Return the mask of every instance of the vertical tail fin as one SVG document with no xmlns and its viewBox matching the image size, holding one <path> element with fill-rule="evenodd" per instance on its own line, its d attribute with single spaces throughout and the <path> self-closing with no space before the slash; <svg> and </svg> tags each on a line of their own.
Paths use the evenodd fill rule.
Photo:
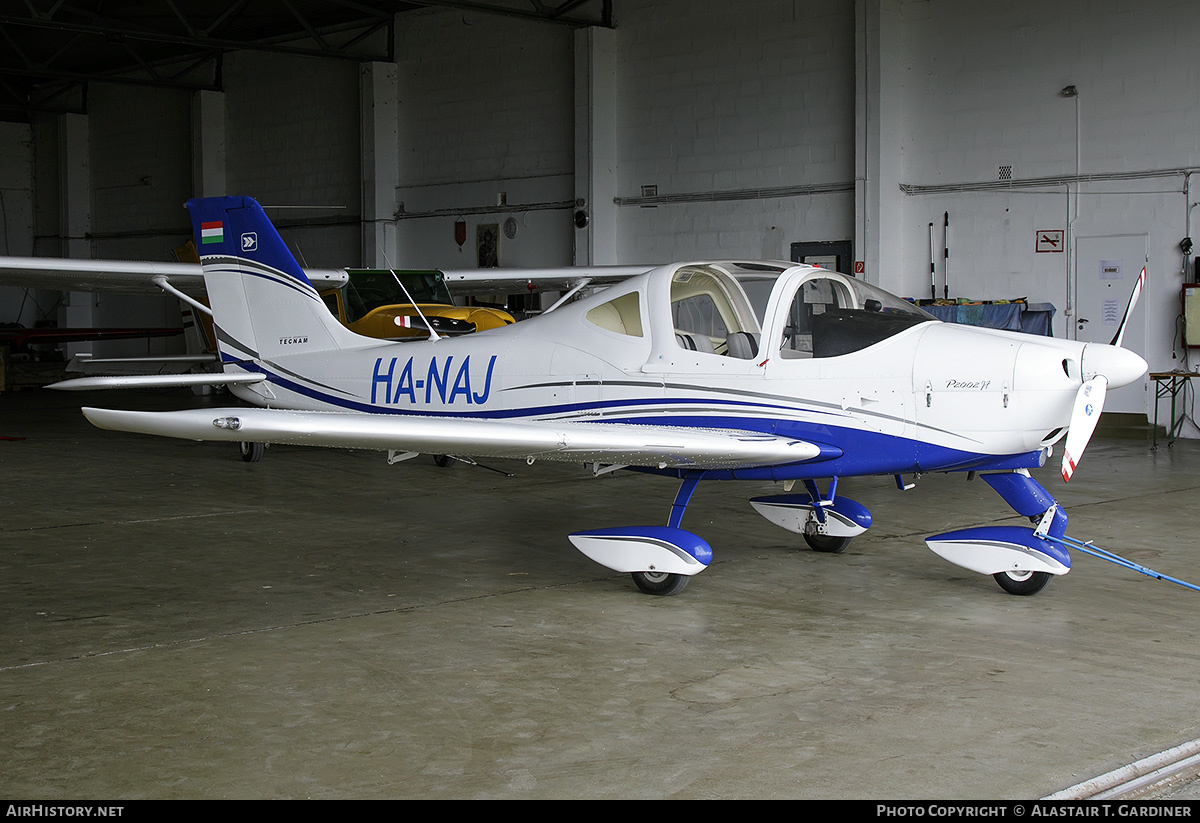
<svg viewBox="0 0 1200 823">
<path fill-rule="evenodd" d="M 343 348 L 361 341 L 334 318 L 256 201 L 247 197 L 194 198 L 187 203 L 203 270 L 219 348 L 223 361 L 268 360 L 281 356 Z"/>
</svg>

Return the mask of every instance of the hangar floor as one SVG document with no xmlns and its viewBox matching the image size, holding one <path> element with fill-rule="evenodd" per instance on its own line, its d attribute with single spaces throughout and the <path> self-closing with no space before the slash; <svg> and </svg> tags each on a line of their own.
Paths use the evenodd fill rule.
<svg viewBox="0 0 1200 823">
<path fill-rule="evenodd" d="M 673 481 L 622 473 L 596 479 L 575 466 L 506 463 L 515 478 L 468 466 L 439 469 L 427 457 L 389 467 L 378 453 L 272 447 L 260 464 L 244 464 L 230 447 L 101 432 L 85 424 L 79 404 L 177 408 L 193 402 L 187 393 L 69 395 L 37 391 L 0 396 L 0 434 L 25 440 L 0 442 L 5 478 L 0 543 L 0 736 L 6 742 L 0 796 L 45 799 L 219 798 L 1035 798 L 1200 736 L 1200 594 L 1076 554 L 1074 571 L 1029 599 L 1004 594 L 992 580 L 950 566 L 923 546 L 923 535 L 1012 517 L 989 486 L 957 476 L 928 476 L 902 495 L 888 478 L 843 481 L 841 490 L 872 509 L 876 525 L 841 555 L 817 555 L 752 512 L 747 498 L 779 487 L 753 483 L 701 485 L 683 524 L 711 542 L 717 560 L 677 598 L 653 598 L 574 551 L 565 534 L 579 528 L 666 521 Z M 1071 533 L 1183 580 L 1200 581 L 1195 524 L 1200 501 L 1200 442 L 1151 451 L 1145 444 L 1098 440 L 1068 487 L 1047 466 L 1041 479 L 1068 509 Z"/>
</svg>

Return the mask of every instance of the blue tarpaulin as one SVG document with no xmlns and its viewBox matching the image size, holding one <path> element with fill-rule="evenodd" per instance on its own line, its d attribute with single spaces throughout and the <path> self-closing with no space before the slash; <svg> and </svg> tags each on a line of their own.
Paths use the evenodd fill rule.
<svg viewBox="0 0 1200 823">
<path fill-rule="evenodd" d="M 1052 336 L 1052 319 L 1057 309 L 1050 303 L 1014 303 L 1001 304 L 927 305 L 921 307 L 942 321 L 991 328 L 1012 330 L 1047 336 Z"/>
</svg>

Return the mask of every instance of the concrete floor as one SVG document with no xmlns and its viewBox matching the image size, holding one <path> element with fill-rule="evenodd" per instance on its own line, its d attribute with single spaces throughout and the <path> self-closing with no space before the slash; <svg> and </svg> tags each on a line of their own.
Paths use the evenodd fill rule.
<svg viewBox="0 0 1200 823">
<path fill-rule="evenodd" d="M 650 597 L 573 550 L 565 535 L 579 528 L 665 522 L 675 482 L 623 473 L 595 479 L 574 466 L 503 464 L 516 478 L 464 466 L 439 470 L 428 457 L 389 467 L 379 453 L 272 447 L 261 464 L 243 464 L 230 447 L 95 431 L 78 415 L 79 404 L 174 408 L 195 402 L 186 392 L 79 396 L 35 390 L 0 396 L 0 434 L 25 440 L 0 442 L 4 512 L 0 527 L 0 796 L 44 799 L 241 798 L 1036 798 L 1200 736 L 1200 594 L 1076 554 L 1074 571 L 1029 599 L 1004 594 L 991 579 L 957 569 L 924 548 L 924 534 L 1011 518 L 1013 514 L 985 483 L 933 474 L 902 495 L 888 478 L 843 480 L 839 490 L 871 508 L 876 525 L 841 555 L 815 554 L 750 510 L 748 497 L 779 490 L 767 484 L 701 484 L 683 525 L 709 539 L 717 560 L 677 598 Z M 1097 441 L 1068 487 L 1047 467 L 1039 477 L 1067 508 L 1070 533 L 1186 581 L 1199 582 L 1200 443 L 1184 442 L 1155 452 L 1139 442 Z"/>
</svg>

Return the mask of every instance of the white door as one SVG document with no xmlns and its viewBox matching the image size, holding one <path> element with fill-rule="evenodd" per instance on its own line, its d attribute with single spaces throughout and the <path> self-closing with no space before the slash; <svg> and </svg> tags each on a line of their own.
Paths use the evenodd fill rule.
<svg viewBox="0 0 1200 823">
<path fill-rule="evenodd" d="M 1075 314 L 1069 326 L 1071 335 L 1078 341 L 1110 343 L 1116 333 L 1128 303 L 1134 285 L 1143 267 L 1148 265 L 1148 236 L 1143 234 L 1082 237 L 1076 238 L 1076 291 Z M 1128 386 L 1108 391 L 1104 407 L 1105 412 L 1148 414 L 1148 378 L 1144 376 Z M 1123 339 L 1123 346 L 1146 358 L 1148 349 L 1148 333 L 1145 308 L 1146 300 L 1144 294 L 1131 317 Z"/>
</svg>

